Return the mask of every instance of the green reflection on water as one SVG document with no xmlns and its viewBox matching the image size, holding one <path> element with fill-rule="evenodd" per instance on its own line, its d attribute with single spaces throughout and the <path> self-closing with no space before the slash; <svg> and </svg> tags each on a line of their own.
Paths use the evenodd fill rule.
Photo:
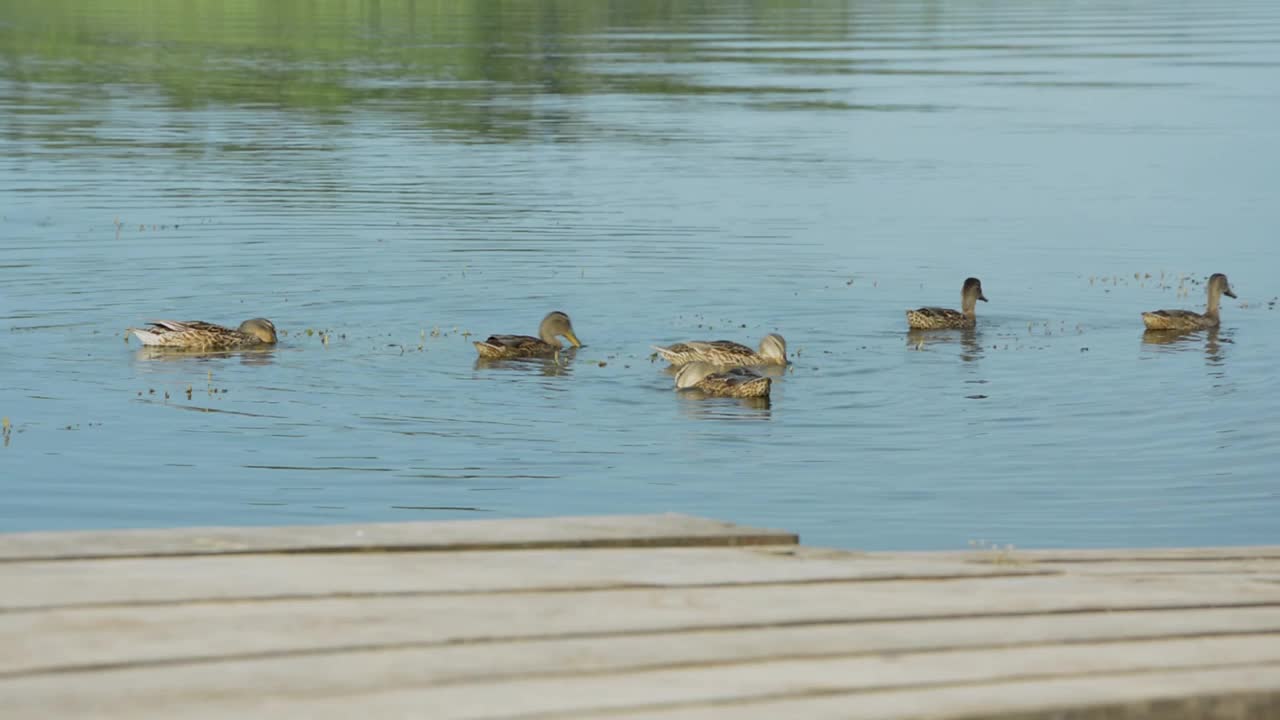
<svg viewBox="0 0 1280 720">
<path fill-rule="evenodd" d="M 814 3 L 531 2 L 341 2 L 337 0 L 191 0 L 187 2 L 0 0 L 0 79 L 11 81 L 9 107 L 67 110 L 129 85 L 159 90 L 162 101 L 182 110 L 215 105 L 299 109 L 343 119 L 342 114 L 361 107 L 410 113 L 427 126 L 491 140 L 521 139 L 537 121 L 574 121 L 574 107 L 544 107 L 534 102 L 538 96 L 573 96 L 604 92 L 665 96 L 784 93 L 784 89 L 697 80 L 663 70 L 661 63 L 697 61 L 694 35 L 712 33 L 820 40 L 842 36 L 847 32 L 830 18 L 844 15 L 843 3 L 818 3 L 824 22 L 813 21 Z M 41 95 L 39 85 L 78 86 L 75 98 Z M 616 71 L 639 58 L 657 67 Z M 821 92 L 788 86 L 784 94 Z M 44 132 L 59 133 L 55 123 Z"/>
</svg>

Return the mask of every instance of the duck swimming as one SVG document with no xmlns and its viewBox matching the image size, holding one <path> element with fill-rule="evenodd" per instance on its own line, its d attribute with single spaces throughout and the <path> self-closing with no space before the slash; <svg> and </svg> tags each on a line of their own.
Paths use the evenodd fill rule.
<svg viewBox="0 0 1280 720">
<path fill-rule="evenodd" d="M 701 362 L 722 366 L 788 365 L 785 339 L 780 334 L 770 333 L 763 338 L 757 351 L 738 343 L 725 340 L 707 341 L 689 341 L 668 346 L 652 346 L 655 351 L 674 366 L 680 366 L 696 362 Z"/>
<path fill-rule="evenodd" d="M 693 362 L 684 365 L 676 375 L 675 382 L 677 390 L 697 390 L 711 396 L 739 398 L 754 398 L 769 397 L 772 379 L 744 367 L 736 367 L 727 369 L 705 362 Z"/>
<path fill-rule="evenodd" d="M 979 279 L 971 277 L 965 280 L 962 289 L 962 310 L 934 307 L 924 307 L 906 312 L 909 329 L 954 329 L 971 328 L 976 325 L 976 301 L 987 302 Z"/>
<path fill-rule="evenodd" d="M 160 347 L 200 351 L 225 350 L 273 345 L 278 341 L 274 324 L 266 318 L 254 318 L 244 321 L 235 329 L 201 321 L 184 321 L 162 320 L 150 321 L 145 328 L 127 328 L 146 346 Z"/>
<path fill-rule="evenodd" d="M 493 335 L 482 342 L 473 342 L 480 357 L 488 359 L 503 359 L 533 357 L 546 357 L 554 355 L 564 347 L 557 338 L 563 335 L 575 348 L 582 345 L 574 332 L 570 318 L 564 312 L 554 311 L 544 317 L 540 324 L 537 337 L 521 335 Z"/>
<path fill-rule="evenodd" d="M 1225 274 L 1216 273 L 1210 276 L 1207 286 L 1207 308 L 1203 314 L 1185 310 L 1159 310 L 1142 313 L 1142 317 L 1147 330 L 1185 331 L 1219 327 L 1220 322 L 1219 313 L 1220 298 L 1224 294 L 1232 298 L 1236 297 Z"/>
</svg>

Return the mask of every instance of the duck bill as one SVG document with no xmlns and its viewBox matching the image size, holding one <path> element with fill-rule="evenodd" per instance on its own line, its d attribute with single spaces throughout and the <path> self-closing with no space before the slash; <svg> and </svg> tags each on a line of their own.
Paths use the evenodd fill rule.
<svg viewBox="0 0 1280 720">
<path fill-rule="evenodd" d="M 1237 298 L 1236 294 L 1230 288 L 1224 289 L 1224 294 L 1229 297 L 1235 299 Z"/>
<path fill-rule="evenodd" d="M 982 294 L 980 293 L 977 299 L 984 302 L 988 302 L 987 298 Z"/>
<path fill-rule="evenodd" d="M 582 344 L 578 338 L 571 330 L 564 332 L 564 337 L 568 340 L 570 344 L 576 348 L 582 346 Z"/>
</svg>

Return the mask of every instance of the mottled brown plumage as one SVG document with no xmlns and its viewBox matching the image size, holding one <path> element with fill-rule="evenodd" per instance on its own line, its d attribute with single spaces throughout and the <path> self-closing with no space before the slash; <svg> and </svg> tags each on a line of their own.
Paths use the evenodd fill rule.
<svg viewBox="0 0 1280 720">
<path fill-rule="evenodd" d="M 563 335 L 574 347 L 580 347 L 581 343 L 575 334 L 569 317 L 564 312 L 554 311 L 544 317 L 540 325 L 537 337 L 522 335 L 492 335 L 484 341 L 474 343 L 480 357 L 488 359 L 497 359 L 531 357 L 545 357 L 554 355 L 563 347 L 558 338 Z"/>
<path fill-rule="evenodd" d="M 689 341 L 668 346 L 652 346 L 655 351 L 674 366 L 681 366 L 689 363 L 704 362 L 721 366 L 746 366 L 787 365 L 786 344 L 782 336 L 773 332 L 763 338 L 757 351 L 738 343 L 725 340 L 707 341 Z"/>
<path fill-rule="evenodd" d="M 744 367 L 736 367 L 727 369 L 705 362 L 693 362 L 683 366 L 676 376 L 675 381 L 677 390 L 697 390 L 711 396 L 741 398 L 753 398 L 766 397 L 770 394 L 772 379 Z"/>
<path fill-rule="evenodd" d="M 1207 308 L 1203 314 L 1185 310 L 1159 310 L 1143 313 L 1142 317 L 1147 330 L 1186 331 L 1218 327 L 1220 323 L 1219 309 L 1220 297 L 1224 294 L 1232 298 L 1236 298 L 1225 274 L 1216 273 L 1210 276 L 1207 286 Z"/>
<path fill-rule="evenodd" d="M 962 288 L 962 311 L 957 311 L 953 309 L 936 307 L 924 307 L 906 311 L 909 329 L 954 329 L 971 328 L 976 325 L 976 302 L 980 300 L 986 302 L 987 300 L 983 294 L 981 283 L 977 278 L 970 277 L 966 279 Z"/>
<path fill-rule="evenodd" d="M 145 346 L 201 351 L 225 350 L 273 345 L 277 342 L 276 329 L 272 322 L 264 318 L 253 318 L 242 323 L 235 329 L 201 321 L 186 321 L 158 320 L 149 322 L 145 328 L 128 328 Z"/>
</svg>

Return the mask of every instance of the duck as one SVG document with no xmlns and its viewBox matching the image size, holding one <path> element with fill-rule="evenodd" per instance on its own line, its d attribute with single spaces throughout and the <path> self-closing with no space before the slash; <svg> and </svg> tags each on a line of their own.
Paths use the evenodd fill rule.
<svg viewBox="0 0 1280 720">
<path fill-rule="evenodd" d="M 1203 314 L 1185 310 L 1158 310 L 1142 313 L 1143 322 L 1148 330 L 1187 331 L 1218 327 L 1220 323 L 1219 310 L 1220 299 L 1223 294 L 1233 299 L 1237 297 L 1230 286 L 1227 276 L 1221 273 L 1215 273 L 1209 277 L 1207 285 L 1207 308 Z"/>
<path fill-rule="evenodd" d="M 909 328 L 918 330 L 974 328 L 976 324 L 976 302 L 980 300 L 986 303 L 988 299 L 984 296 L 980 280 L 974 277 L 969 277 L 964 282 L 962 289 L 962 311 L 957 311 L 953 309 L 936 307 L 924 307 L 906 311 Z"/>
<path fill-rule="evenodd" d="M 504 359 L 534 357 L 547 357 L 556 355 L 563 347 L 558 338 L 562 336 L 574 347 L 581 347 L 582 344 L 575 333 L 569 316 L 562 311 L 552 311 L 545 316 L 539 326 L 537 337 L 522 335 L 491 335 L 485 341 L 473 343 L 482 359 Z"/>
<path fill-rule="evenodd" d="M 704 341 L 688 341 L 667 346 L 651 346 L 659 355 L 676 367 L 696 362 L 703 362 L 721 366 L 747 366 L 788 365 L 785 340 L 780 334 L 770 333 L 765 336 L 760 343 L 758 351 L 744 345 L 726 340 Z"/>
<path fill-rule="evenodd" d="M 711 363 L 698 361 L 684 364 L 674 379 L 677 391 L 696 390 L 710 396 L 740 398 L 760 398 L 770 396 L 772 379 L 746 367 L 724 368 Z"/>
<path fill-rule="evenodd" d="M 277 333 L 274 324 L 268 319 L 259 317 L 244 321 L 236 329 L 202 321 L 157 320 L 148 322 L 145 327 L 127 329 L 146 346 L 202 351 L 235 349 L 276 345 Z"/>
</svg>

